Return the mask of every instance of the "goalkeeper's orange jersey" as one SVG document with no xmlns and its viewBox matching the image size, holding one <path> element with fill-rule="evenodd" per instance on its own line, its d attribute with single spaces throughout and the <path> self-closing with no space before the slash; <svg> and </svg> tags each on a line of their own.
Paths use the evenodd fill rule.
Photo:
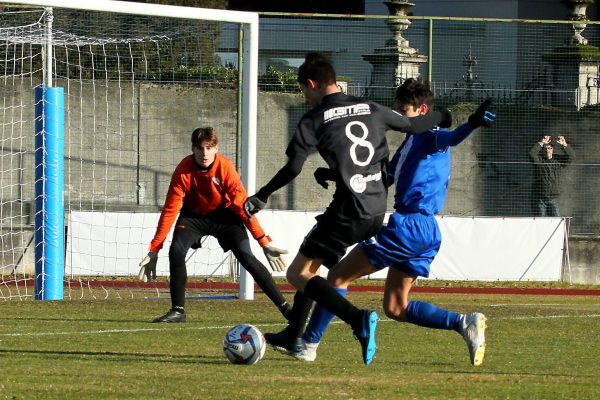
<svg viewBox="0 0 600 400">
<path fill-rule="evenodd" d="M 239 176 L 231 162 L 224 156 L 217 153 L 212 167 L 206 171 L 202 171 L 195 162 L 193 154 L 184 158 L 176 168 L 172 176 L 165 202 L 154 238 L 151 242 L 149 250 L 156 253 L 162 248 L 163 244 L 184 204 L 186 209 L 196 215 L 202 217 L 220 208 L 231 208 L 249 230 L 253 238 L 257 240 L 262 247 L 271 241 L 265 233 L 254 215 L 249 221 L 243 207 L 247 194 Z"/>
</svg>

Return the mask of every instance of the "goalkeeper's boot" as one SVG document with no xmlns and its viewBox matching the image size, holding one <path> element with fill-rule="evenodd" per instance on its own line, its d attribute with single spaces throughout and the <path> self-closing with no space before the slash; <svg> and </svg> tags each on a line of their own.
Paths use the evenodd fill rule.
<svg viewBox="0 0 600 400">
<path fill-rule="evenodd" d="M 485 353 L 485 349 L 486 345 L 485 341 L 486 317 L 480 313 L 471 313 L 463 315 L 459 332 L 463 337 L 467 344 L 469 351 L 471 364 L 474 366 L 478 366 L 482 364 Z"/>
<path fill-rule="evenodd" d="M 360 310 L 360 321 L 359 325 L 353 327 L 354 334 L 361 344 L 362 350 L 362 355 L 365 365 L 369 365 L 372 361 L 375 355 L 377 349 L 375 335 L 377 325 L 379 318 L 377 312 L 370 310 Z"/>
<path fill-rule="evenodd" d="M 305 340 L 302 340 L 302 350 L 299 354 L 295 355 L 297 359 L 308 362 L 312 362 L 316 360 L 317 356 L 317 349 L 319 345 L 319 342 L 315 343 L 306 342 Z"/>
<path fill-rule="evenodd" d="M 170 309 L 167 313 L 159 317 L 156 318 L 151 322 L 156 323 L 178 323 L 186 321 L 186 316 L 185 311 L 181 310 L 174 309 Z"/>
<path fill-rule="evenodd" d="M 291 335 L 287 329 L 285 329 L 278 333 L 265 333 L 265 339 L 267 343 L 271 345 L 274 350 L 290 356 L 295 357 L 299 355 L 302 351 L 303 345 L 301 338 L 295 338 Z"/>
</svg>

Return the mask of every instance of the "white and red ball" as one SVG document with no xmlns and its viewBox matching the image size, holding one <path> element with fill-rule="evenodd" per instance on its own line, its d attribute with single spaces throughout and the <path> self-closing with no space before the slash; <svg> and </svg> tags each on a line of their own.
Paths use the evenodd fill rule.
<svg viewBox="0 0 600 400">
<path fill-rule="evenodd" d="M 259 329 L 252 325 L 246 324 L 241 324 L 235 326 L 228 331 L 225 336 L 223 342 L 223 347 L 225 355 L 231 363 L 238 364 L 254 364 L 261 360 L 265 353 L 266 348 L 266 344 L 264 336 Z"/>
</svg>

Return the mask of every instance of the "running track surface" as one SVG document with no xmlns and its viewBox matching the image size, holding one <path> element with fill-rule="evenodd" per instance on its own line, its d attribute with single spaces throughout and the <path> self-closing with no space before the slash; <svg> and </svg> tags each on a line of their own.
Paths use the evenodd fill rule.
<svg viewBox="0 0 600 400">
<path fill-rule="evenodd" d="M 526 295 L 556 295 L 575 296 L 579 295 L 586 296 L 600 296 L 600 289 L 582 289 L 560 288 L 518 288 L 500 287 L 496 288 L 490 287 L 428 287 L 414 286 L 410 292 L 417 293 L 480 294 L 503 294 Z M 235 283 L 211 282 L 188 282 L 187 289 L 201 289 L 217 291 L 235 291 L 239 290 L 239 285 Z M 385 287 L 376 285 L 357 285 L 348 287 L 350 292 L 383 292 Z M 137 283 L 133 284 L 149 288 L 168 288 L 168 282 L 161 282 Z M 290 284 L 280 284 L 279 287 L 281 291 L 296 291 Z M 106 282 L 105 287 L 115 286 L 118 282 Z M 123 282 L 125 286 L 131 286 L 132 282 Z M 260 291 L 260 289 L 255 284 L 255 290 Z"/>
<path fill-rule="evenodd" d="M 416 293 L 436 293 L 459 294 L 488 294 L 539 295 L 592 296 L 600 296 L 600 289 L 550 288 L 534 288 L 486 287 L 430 287 L 414 286 L 411 292 Z M 91 280 L 86 282 L 72 281 L 65 283 L 65 286 L 74 287 L 82 286 L 130 289 L 169 289 L 169 284 L 167 281 L 151 282 L 144 283 L 135 281 L 113 281 Z M 188 289 L 192 289 L 216 291 L 239 291 L 239 283 L 215 282 L 189 282 L 186 286 Z M 350 292 L 384 292 L 384 287 L 380 285 L 357 285 L 348 287 Z M 17 282 L 0 280 L 0 286 L 33 286 L 34 282 L 32 278 Z M 278 284 L 280 290 L 290 292 L 296 290 L 289 284 Z M 255 284 L 255 291 L 261 290 Z"/>
</svg>

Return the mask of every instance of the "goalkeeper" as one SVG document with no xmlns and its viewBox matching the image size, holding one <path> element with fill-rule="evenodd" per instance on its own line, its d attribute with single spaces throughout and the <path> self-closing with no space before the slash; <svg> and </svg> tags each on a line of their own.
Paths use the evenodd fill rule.
<svg viewBox="0 0 600 400">
<path fill-rule="evenodd" d="M 231 250 L 244 269 L 250 273 L 258 285 L 286 318 L 290 307 L 276 285 L 269 271 L 252 253 L 246 228 L 262 248 L 273 270 L 282 271 L 287 267 L 280 255 L 288 252 L 273 246 L 270 237 L 265 234 L 256 217 L 248 218 L 243 208 L 247 196 L 246 191 L 232 163 L 222 155 L 218 154 L 218 133 L 211 127 L 195 129 L 191 136 L 192 154 L 184 158 L 176 168 L 173 174 L 155 235 L 149 246 L 149 252 L 140 264 L 141 268 L 139 278 L 144 281 L 156 278 L 156 264 L 158 253 L 178 215 L 169 252 L 171 309 L 165 314 L 153 320 L 153 322 L 185 322 L 185 289 L 187 278 L 185 258 L 189 248 L 198 248 L 203 235 L 213 235 L 225 251 Z"/>
<path fill-rule="evenodd" d="M 496 115 L 489 110 L 490 102 L 488 99 L 469 117 L 468 121 L 451 131 L 434 127 L 419 135 L 408 135 L 390 161 L 388 170 L 389 182 L 396 185 L 394 211 L 386 225 L 374 237 L 359 244 L 339 263 L 329 271 L 328 279 L 337 289 L 340 294 L 345 295 L 349 284 L 356 279 L 375 272 L 386 267 L 390 267 L 386 279 L 383 306 L 386 316 L 392 319 L 434 329 L 454 330 L 462 336 L 467 344 L 472 365 L 477 366 L 484 362 L 486 317 L 480 313 L 463 314 L 439 308 L 425 301 L 409 301 L 409 293 L 418 276 L 428 277 L 431 264 L 441 245 L 441 235 L 435 215 L 442 209 L 446 196 L 450 173 L 450 148 L 458 145 L 479 127 L 488 127 L 495 121 Z M 433 105 L 433 94 L 427 84 L 419 80 L 410 78 L 396 90 L 395 108 L 407 117 L 427 114 Z M 314 361 L 320 340 L 333 315 L 317 304 L 304 334 L 302 351 L 288 354 L 305 361 Z"/>
</svg>

